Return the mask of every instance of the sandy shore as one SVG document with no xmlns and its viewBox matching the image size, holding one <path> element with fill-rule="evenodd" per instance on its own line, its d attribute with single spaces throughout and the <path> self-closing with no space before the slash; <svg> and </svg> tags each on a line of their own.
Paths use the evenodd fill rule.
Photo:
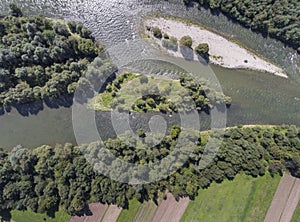
<svg viewBox="0 0 300 222">
<path fill-rule="evenodd" d="M 200 43 L 207 43 L 209 46 L 210 62 L 227 68 L 238 69 L 245 69 L 256 70 L 273 74 L 286 78 L 288 77 L 284 71 L 280 68 L 268 62 L 257 56 L 253 53 L 235 43 L 230 41 L 225 38 L 210 31 L 200 28 L 199 26 L 187 24 L 186 23 L 170 19 L 160 18 L 146 19 L 143 25 L 153 27 L 157 26 L 161 29 L 163 33 L 166 33 L 170 36 L 174 36 L 179 40 L 182 36 L 189 35 L 193 40 L 193 49 Z M 165 50 L 172 55 L 178 57 L 183 57 L 179 49 L 177 52 L 169 50 Z M 151 36 L 158 44 L 162 45 L 160 40 L 155 38 L 148 32 L 149 36 Z M 194 55 L 194 60 L 198 60 L 198 56 Z"/>
</svg>

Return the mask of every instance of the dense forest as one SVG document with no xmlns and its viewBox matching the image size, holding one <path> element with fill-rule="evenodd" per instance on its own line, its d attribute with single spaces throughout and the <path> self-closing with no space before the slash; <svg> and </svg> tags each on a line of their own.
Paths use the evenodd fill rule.
<svg viewBox="0 0 300 222">
<path fill-rule="evenodd" d="M 26 103 L 41 99 L 50 98 L 57 98 L 62 95 L 73 93 L 76 87 L 77 82 L 88 66 L 97 56 L 105 57 L 105 50 L 103 46 L 92 37 L 91 32 L 80 23 L 72 22 L 67 22 L 55 19 L 48 19 L 41 15 L 29 17 L 23 17 L 21 10 L 15 4 L 10 4 L 9 16 L 3 17 L 0 22 L 0 107 L 5 107 L 10 105 Z"/>
<path fill-rule="evenodd" d="M 289 46 L 292 47 L 300 52 L 300 0 L 260 0 L 256 1 L 250 0 L 184 0 L 185 5 L 189 5 L 193 2 L 199 3 L 200 6 L 208 7 L 215 12 L 220 11 L 232 19 L 237 21 L 246 27 L 250 28 L 255 31 L 261 32 L 263 34 L 280 40 Z"/>
<path fill-rule="evenodd" d="M 125 172 L 117 159 L 109 163 L 107 159 L 103 160 L 101 148 L 103 144 L 96 142 L 79 147 L 69 144 L 52 146 L 42 146 L 32 150 L 18 147 L 9 153 L 0 149 L 0 211 L 15 209 L 30 209 L 34 211 L 52 213 L 60 207 L 71 214 L 82 211 L 87 203 L 100 201 L 109 204 L 113 203 L 123 207 L 127 206 L 129 199 L 136 198 L 141 201 L 150 199 L 155 200 L 159 193 L 168 189 L 177 198 L 184 196 L 194 198 L 200 188 L 206 188 L 213 182 L 220 182 L 227 178 L 231 180 L 239 173 L 244 173 L 256 177 L 262 175 L 269 171 L 273 174 L 289 171 L 295 176 L 300 177 L 300 129 L 293 126 L 261 127 L 239 127 L 227 129 L 224 135 L 214 132 L 205 132 L 185 135 L 186 138 L 194 136 L 197 141 L 197 148 L 190 153 L 188 161 L 177 171 L 163 180 L 144 185 L 139 189 L 135 189 L 130 185 L 114 181 L 94 171 L 92 165 L 101 160 L 112 165 L 114 170 L 107 169 L 109 174 L 114 173 Z M 147 147 L 147 137 L 140 146 L 138 142 L 136 147 L 126 144 L 120 139 L 110 139 L 104 142 L 106 149 L 118 157 L 132 163 L 139 163 L 140 169 L 133 176 L 138 179 L 158 174 L 150 171 L 146 176 L 142 164 L 158 161 L 174 150 L 181 128 L 173 126 L 160 144 Z M 205 169 L 199 170 L 198 166 L 209 136 L 212 141 L 222 140 L 222 145 L 213 160 Z M 189 145 L 187 141 L 181 146 L 176 161 L 180 161 Z M 91 160 L 88 162 L 81 152 L 83 148 Z M 127 177 L 126 173 L 122 173 L 121 177 Z M 163 168 L 157 170 L 167 170 Z"/>
</svg>

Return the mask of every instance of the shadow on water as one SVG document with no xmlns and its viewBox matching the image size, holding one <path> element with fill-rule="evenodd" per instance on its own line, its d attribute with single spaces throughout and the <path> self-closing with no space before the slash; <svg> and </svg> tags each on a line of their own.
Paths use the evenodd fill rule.
<svg viewBox="0 0 300 222">
<path fill-rule="evenodd" d="M 185 60 L 189 61 L 193 61 L 194 59 L 194 53 L 193 49 L 185 46 L 180 46 L 180 51 Z"/>
<path fill-rule="evenodd" d="M 203 65 L 208 66 L 209 65 L 209 61 L 210 61 L 209 57 L 202 57 L 201 55 L 197 54 L 197 58 L 199 62 Z"/>
<path fill-rule="evenodd" d="M 39 112 L 44 110 L 44 105 L 52 109 L 58 109 L 62 107 L 69 108 L 72 106 L 73 102 L 73 95 L 64 95 L 66 96 L 62 96 L 59 98 L 48 98 L 44 100 L 38 100 L 33 102 L 22 104 L 17 104 L 8 106 L 4 108 L 0 107 L 0 115 L 4 115 L 6 113 L 10 113 L 12 110 L 12 108 L 15 108 L 21 116 L 27 117 L 31 115 L 37 115 Z"/>
<path fill-rule="evenodd" d="M 95 119 L 98 132 L 102 140 L 106 140 L 110 138 L 117 138 L 117 136 L 126 132 L 127 131 L 133 131 L 136 135 L 138 130 L 142 129 L 144 132 L 149 133 L 151 132 L 150 125 L 151 119 L 157 117 L 161 117 L 161 121 L 155 123 L 159 124 L 155 127 L 161 127 L 162 121 L 164 121 L 166 125 L 165 132 L 163 133 L 169 133 L 173 125 L 178 125 L 178 126 L 182 125 L 182 118 L 180 113 L 167 113 L 155 112 L 139 113 L 135 112 L 126 114 L 126 124 L 121 124 L 122 120 L 121 119 L 125 116 L 120 115 L 121 120 L 117 119 L 112 122 L 112 117 L 111 112 L 96 111 L 95 115 Z M 212 120 L 211 116 L 205 112 L 199 112 L 199 120 L 200 124 L 199 126 L 201 131 L 205 130 L 209 130 L 211 128 Z M 189 120 L 185 119 L 185 124 L 193 127 L 195 126 L 194 119 Z M 116 125 L 114 125 L 114 122 L 118 124 L 118 134 L 115 130 Z"/>
</svg>

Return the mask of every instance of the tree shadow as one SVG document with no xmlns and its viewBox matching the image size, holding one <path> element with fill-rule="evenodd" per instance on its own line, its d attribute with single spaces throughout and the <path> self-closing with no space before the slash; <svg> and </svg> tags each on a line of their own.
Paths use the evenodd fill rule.
<svg viewBox="0 0 300 222">
<path fill-rule="evenodd" d="M 38 113 L 39 112 L 43 110 L 44 108 L 43 102 L 41 100 L 26 104 L 21 104 L 13 105 L 13 106 L 22 116 L 37 115 Z"/>
<path fill-rule="evenodd" d="M 73 104 L 73 95 L 67 95 L 57 98 L 47 98 L 43 100 L 35 100 L 37 101 L 21 104 L 15 104 L 6 106 L 5 108 L 1 107 L 0 110 L 0 116 L 11 112 L 12 108 L 15 108 L 18 112 L 22 116 L 26 117 L 30 115 L 37 115 L 39 112 L 44 110 L 44 105 L 52 109 L 57 109 L 63 107 L 68 108 L 72 106 Z"/>
<path fill-rule="evenodd" d="M 197 58 L 200 63 L 206 66 L 208 66 L 209 62 L 210 61 L 209 56 L 205 56 L 205 57 L 198 54 L 197 53 Z"/>
<path fill-rule="evenodd" d="M 2 210 L 4 211 L 0 211 L 0 221 L 11 221 L 11 217 L 12 217 L 10 210 Z"/>
<path fill-rule="evenodd" d="M 185 60 L 189 61 L 193 61 L 194 59 L 194 53 L 193 49 L 185 46 L 180 46 L 180 51 Z"/>
<path fill-rule="evenodd" d="M 68 108 L 72 106 L 73 102 L 73 95 L 66 95 L 58 98 L 46 98 L 44 101 L 44 102 L 48 107 L 53 109 L 57 109 L 61 107 L 63 107 Z"/>
<path fill-rule="evenodd" d="M 92 216 L 93 214 L 94 213 L 90 210 L 89 205 L 86 204 L 83 210 L 79 211 L 74 213 L 74 215 L 79 217 L 86 216 Z"/>
</svg>

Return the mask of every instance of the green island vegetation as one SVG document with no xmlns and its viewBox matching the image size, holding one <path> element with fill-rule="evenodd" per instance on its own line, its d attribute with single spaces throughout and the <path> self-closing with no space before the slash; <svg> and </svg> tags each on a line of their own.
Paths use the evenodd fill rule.
<svg viewBox="0 0 300 222">
<path fill-rule="evenodd" d="M 200 190 L 198 196 L 190 202 L 181 220 L 182 222 L 199 221 L 213 222 L 218 221 L 224 221 L 239 222 L 243 221 L 254 222 L 259 222 L 263 221 L 273 198 L 281 178 L 279 175 L 271 176 L 268 172 L 265 176 L 255 178 L 242 174 L 236 176 L 233 181 L 226 180 L 221 184 L 213 183 L 208 189 Z"/>
<path fill-rule="evenodd" d="M 0 43 L 0 107 L 4 108 L 11 105 L 22 104 L 38 100 L 57 98 L 63 95 L 74 93 L 78 81 L 89 65 L 97 56 L 105 57 L 104 53 L 105 51 L 104 47 L 92 37 L 91 32 L 80 23 L 71 21 L 67 22 L 62 20 L 46 18 L 42 15 L 27 17 L 23 17 L 21 10 L 15 4 L 10 4 L 10 10 L 9 15 L 0 19 L 0 37 L 2 40 Z"/>
<path fill-rule="evenodd" d="M 108 161 L 102 152 L 103 147 L 116 156 L 129 162 L 144 164 L 158 161 L 170 154 L 175 148 L 179 134 L 183 132 L 179 127 L 173 126 L 161 143 L 152 147 L 147 147 L 147 138 L 145 138 L 146 144 L 136 141 L 136 146 L 127 145 L 121 138 L 109 139 L 103 143 L 95 142 L 80 147 L 69 144 L 52 146 L 42 146 L 31 150 L 19 147 L 10 152 L 0 150 L 1 179 L 0 184 L 0 212 L 14 210 L 25 210 L 52 215 L 58 210 L 62 210 L 70 214 L 84 210 L 87 203 L 99 201 L 103 203 L 116 204 L 126 209 L 130 200 L 135 199 L 140 201 L 157 200 L 161 192 L 168 190 L 177 198 L 187 196 L 194 199 L 203 192 L 201 188 L 208 188 L 214 182 L 220 183 L 225 180 L 233 180 L 237 174 L 244 174 L 259 178 L 267 173 L 274 176 L 288 170 L 296 177 L 300 177 L 300 129 L 294 126 L 261 126 L 228 128 L 223 136 L 215 131 L 196 132 L 182 135 L 187 141 L 182 144 L 175 164 L 184 164 L 181 168 L 163 180 L 143 185 L 138 191 L 130 185 L 114 181 L 93 170 L 92 164 L 102 161 Z M 209 137 L 213 141 L 222 140 L 221 146 L 213 159 L 205 169 L 197 170 L 206 145 Z M 128 177 L 126 169 L 122 169 L 117 159 L 110 164 L 119 166 L 120 172 L 115 172 L 108 168 L 105 168 L 107 175 L 114 174 L 124 178 Z M 194 138 L 197 142 L 197 148 L 190 153 L 187 162 L 182 162 L 182 154 L 184 157 L 191 143 L 188 138 Z M 140 179 L 146 176 L 142 166 L 134 175 L 135 178 Z M 89 158 L 89 163 L 80 150 L 85 150 Z M 157 175 L 156 169 L 150 171 L 148 176 Z M 258 201 L 254 195 L 253 204 Z M 238 177 L 237 184 L 243 177 Z M 163 168 L 157 170 L 168 170 Z"/>
<path fill-rule="evenodd" d="M 106 89 L 89 101 L 89 107 L 96 110 L 113 110 L 139 112 L 143 112 L 154 111 L 166 113 L 167 112 L 190 111 L 194 109 L 207 112 L 214 107 L 217 107 L 223 103 L 228 107 L 231 105 L 231 97 L 227 96 L 208 87 L 204 80 L 199 80 L 198 84 L 191 75 L 183 75 L 177 80 L 154 77 L 141 74 L 137 74 L 129 72 L 125 72 L 115 78 L 112 82 L 107 84 Z"/>
<path fill-rule="evenodd" d="M 189 5 L 194 2 L 195 2 L 204 7 L 208 7 L 215 12 L 221 12 L 223 13 L 232 19 L 237 21 L 246 27 L 263 34 L 282 41 L 289 46 L 292 47 L 300 52 L 300 25 L 299 20 L 300 12 L 299 10 L 300 4 L 299 0 L 284 0 L 262 1 L 226 0 L 228 1 L 212 0 L 184 0 L 185 5 Z"/>
</svg>

